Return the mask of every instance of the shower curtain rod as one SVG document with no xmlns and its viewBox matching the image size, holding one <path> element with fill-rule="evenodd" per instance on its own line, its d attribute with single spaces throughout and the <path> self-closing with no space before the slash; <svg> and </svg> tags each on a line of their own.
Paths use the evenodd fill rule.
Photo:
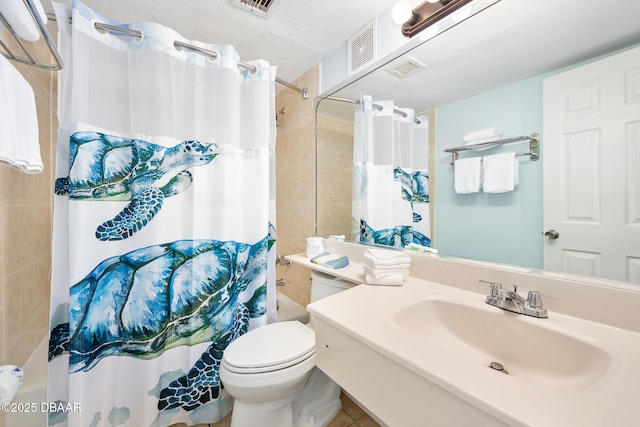
<svg viewBox="0 0 640 427">
<path fill-rule="evenodd" d="M 328 96 L 321 99 L 327 99 L 342 102 L 351 103 L 357 105 L 361 103 L 359 100 L 354 100 L 346 98 Z M 394 113 L 402 116 L 404 118 L 408 117 L 406 112 L 394 108 L 393 111 Z M 383 106 L 378 104 L 372 103 L 372 106 L 376 108 L 379 111 L 383 110 Z M 421 124 L 421 120 L 417 117 L 414 117 L 414 124 Z"/>
<path fill-rule="evenodd" d="M 95 29 L 100 32 L 109 32 L 118 33 L 138 38 L 142 38 L 142 33 L 141 31 L 129 29 L 107 24 L 96 22 L 94 25 Z M 215 51 L 208 50 L 194 45 L 175 40 L 173 44 L 175 49 L 178 50 L 185 49 L 208 57 L 212 59 L 216 59 L 218 55 Z M 308 88 L 300 88 L 277 77 L 276 76 L 275 81 L 280 84 L 301 94 L 303 99 L 309 99 L 309 92 Z M 238 67 L 248 70 L 251 73 L 255 73 L 257 68 L 247 63 L 238 60 Z M 47 17 L 55 21 L 56 19 L 55 15 L 51 14 L 47 14 Z"/>
</svg>

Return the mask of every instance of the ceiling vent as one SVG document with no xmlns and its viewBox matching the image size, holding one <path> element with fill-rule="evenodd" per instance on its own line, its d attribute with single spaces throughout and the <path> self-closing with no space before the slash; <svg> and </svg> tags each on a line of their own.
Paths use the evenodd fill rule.
<svg viewBox="0 0 640 427">
<path fill-rule="evenodd" d="M 232 0 L 232 4 L 257 16 L 264 18 L 270 18 L 273 14 L 277 8 L 281 1 L 282 0 Z"/>
<path fill-rule="evenodd" d="M 423 64 L 413 58 L 409 57 L 408 58 L 390 68 L 387 68 L 386 70 L 397 77 L 404 78 L 426 68 Z"/>
<path fill-rule="evenodd" d="M 374 19 L 348 40 L 348 77 L 354 74 L 358 71 L 373 63 L 377 60 L 377 21 Z"/>
</svg>

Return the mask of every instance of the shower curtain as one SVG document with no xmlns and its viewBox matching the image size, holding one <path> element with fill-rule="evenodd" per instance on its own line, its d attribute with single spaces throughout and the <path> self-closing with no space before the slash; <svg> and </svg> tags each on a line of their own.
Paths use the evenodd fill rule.
<svg viewBox="0 0 640 427">
<path fill-rule="evenodd" d="M 249 63 L 256 71 L 238 67 L 239 56 L 233 47 L 188 41 L 173 31 L 154 22 L 122 25 L 103 18 L 76 0 L 71 8 L 55 3 L 59 34 L 58 44 L 66 66 L 59 74 L 58 112 L 60 121 L 55 190 L 48 396 L 48 426 L 101 426 L 162 427 L 177 423 L 196 424 L 217 422 L 231 410 L 231 399 L 219 383 L 218 370 L 224 347 L 246 331 L 275 320 L 275 175 L 274 171 L 275 119 L 274 96 L 275 68 L 260 59 Z M 216 59 L 173 47 L 175 39 L 217 52 Z M 142 38 L 113 31 L 98 32 L 95 22 L 141 31 Z"/>
<path fill-rule="evenodd" d="M 394 107 L 393 101 L 372 101 L 371 96 L 365 95 L 357 105 L 354 122 L 353 186 L 352 201 L 352 240 L 396 247 L 404 247 L 411 242 L 426 246 L 431 246 L 430 235 L 428 180 L 428 121 L 426 116 L 416 116 L 412 109 Z"/>
</svg>

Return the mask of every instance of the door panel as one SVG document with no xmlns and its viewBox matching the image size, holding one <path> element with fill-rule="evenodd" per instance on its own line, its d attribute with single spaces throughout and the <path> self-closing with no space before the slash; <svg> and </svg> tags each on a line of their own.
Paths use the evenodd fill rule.
<svg viewBox="0 0 640 427">
<path fill-rule="evenodd" d="M 640 48 L 636 48 L 548 78 L 543 83 L 543 103 L 544 230 L 556 229 L 559 233 L 558 239 L 546 241 L 544 245 L 544 269 L 640 283 L 640 154 Z"/>
</svg>

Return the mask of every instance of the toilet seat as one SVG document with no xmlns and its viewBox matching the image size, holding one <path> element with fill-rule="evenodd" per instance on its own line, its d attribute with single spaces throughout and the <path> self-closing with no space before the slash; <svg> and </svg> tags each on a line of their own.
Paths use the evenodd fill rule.
<svg viewBox="0 0 640 427">
<path fill-rule="evenodd" d="M 222 360 L 222 365 L 231 372 L 246 374 L 270 372 L 287 368 L 298 364 L 311 357 L 315 354 L 315 334 L 313 330 L 297 321 L 288 321 L 269 324 L 250 331 L 235 340 L 225 349 Z"/>
</svg>

